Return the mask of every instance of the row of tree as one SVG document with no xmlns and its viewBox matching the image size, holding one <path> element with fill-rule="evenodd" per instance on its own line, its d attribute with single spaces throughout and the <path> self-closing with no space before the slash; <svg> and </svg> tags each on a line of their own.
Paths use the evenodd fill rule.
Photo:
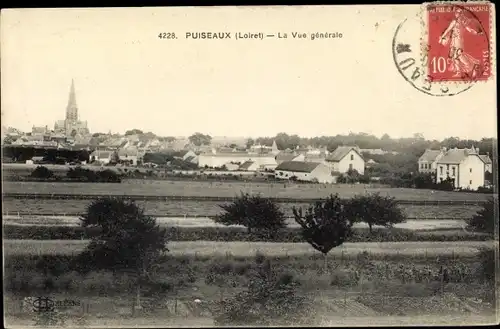
<svg viewBox="0 0 500 329">
<path fill-rule="evenodd" d="M 416 134 L 412 137 L 406 138 L 392 138 L 386 134 L 379 138 L 373 135 L 364 133 L 351 133 L 347 135 L 325 136 L 315 137 L 311 138 L 301 137 L 297 135 L 289 135 L 285 133 L 279 133 L 273 137 L 261 137 L 254 139 L 249 139 L 247 145 L 252 145 L 256 143 L 270 146 L 275 140 L 279 149 L 294 149 L 298 146 L 326 147 L 330 151 L 335 150 L 338 146 L 345 145 L 356 145 L 363 149 L 382 149 L 388 151 L 393 151 L 414 154 L 420 156 L 427 148 L 434 149 L 440 149 L 441 147 L 454 148 L 454 147 L 461 148 L 470 147 L 473 145 L 483 151 L 492 153 L 496 140 L 493 138 L 484 138 L 480 140 L 464 140 L 457 137 L 450 137 L 441 141 L 435 140 L 426 140 L 422 134 Z"/>
<path fill-rule="evenodd" d="M 367 224 L 372 232 L 373 226 L 378 225 L 389 227 L 395 224 L 404 222 L 406 217 L 395 198 L 373 193 L 375 194 L 357 195 L 350 199 L 341 199 L 336 195 L 332 195 L 323 202 L 319 201 L 313 204 L 306 210 L 306 214 L 302 215 L 302 209 L 292 209 L 296 220 L 301 226 L 305 223 L 309 223 L 308 218 L 316 218 L 316 224 L 318 218 L 327 218 L 342 222 L 346 222 L 345 226 L 350 228 L 355 222 L 363 222 Z M 274 200 L 257 195 L 243 194 L 229 204 L 220 205 L 224 212 L 213 219 L 216 223 L 228 226 L 233 225 L 240 225 L 246 227 L 249 233 L 254 232 L 269 235 L 275 234 L 279 230 L 285 228 L 287 224 L 285 215 Z"/>
<path fill-rule="evenodd" d="M 37 166 L 31 173 L 30 177 L 38 180 L 47 181 L 68 181 L 91 182 L 101 182 L 116 183 L 120 183 L 121 181 L 120 175 L 109 169 L 101 171 L 96 171 L 88 169 L 84 169 L 79 167 L 73 168 L 69 168 L 65 178 L 56 176 L 53 171 L 44 166 Z"/>
<path fill-rule="evenodd" d="M 450 137 L 443 140 L 427 140 L 421 133 L 415 133 L 412 137 L 402 138 L 392 138 L 386 133 L 380 138 L 371 134 L 363 133 L 352 133 L 345 135 L 338 134 L 334 136 L 320 136 L 309 138 L 300 136 L 296 134 L 291 135 L 281 132 L 273 136 L 267 137 L 249 138 L 246 142 L 247 147 L 257 144 L 271 146 L 274 140 L 280 150 L 307 146 L 320 147 L 325 147 L 330 151 L 335 150 L 338 146 L 345 145 L 357 145 L 363 149 L 380 149 L 412 154 L 420 156 L 424 152 L 426 148 L 435 149 L 439 149 L 443 147 L 452 148 L 469 148 L 473 145 L 481 150 L 492 154 L 496 139 L 492 138 L 482 138 L 481 140 L 463 139 L 456 137 Z M 189 136 L 189 141 L 197 146 L 206 145 L 210 145 L 212 138 L 210 135 L 197 132 Z M 138 129 L 127 130 L 125 135 L 132 135 L 137 134 L 144 137 L 159 138 L 166 141 L 173 141 L 176 137 L 159 137 L 150 132 L 146 133 Z"/>
<path fill-rule="evenodd" d="M 89 161 L 90 155 L 87 150 L 72 150 L 52 148 L 43 148 L 8 145 L 4 145 L 2 148 L 3 152 L 2 157 L 15 162 L 26 162 L 26 160 L 30 160 L 34 157 L 43 157 L 43 161 L 49 163 L 62 163 L 74 161 Z"/>
</svg>

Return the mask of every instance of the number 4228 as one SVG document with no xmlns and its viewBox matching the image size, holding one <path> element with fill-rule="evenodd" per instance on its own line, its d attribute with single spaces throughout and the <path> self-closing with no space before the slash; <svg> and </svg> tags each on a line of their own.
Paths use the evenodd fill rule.
<svg viewBox="0 0 500 329">
<path fill-rule="evenodd" d="M 176 33 L 169 33 L 161 32 L 163 33 L 159 33 L 158 38 L 161 39 L 177 39 L 176 35 L 174 34 Z"/>
</svg>

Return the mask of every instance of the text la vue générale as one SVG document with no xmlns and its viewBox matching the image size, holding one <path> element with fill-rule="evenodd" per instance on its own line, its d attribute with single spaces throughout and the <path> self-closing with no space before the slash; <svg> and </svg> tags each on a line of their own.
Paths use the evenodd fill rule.
<svg viewBox="0 0 500 329">
<path fill-rule="evenodd" d="M 208 40 L 215 39 L 213 40 L 236 39 L 262 39 L 266 38 L 285 39 L 308 39 L 312 40 L 317 39 L 329 39 L 342 38 L 343 34 L 339 32 L 308 32 L 310 33 L 302 32 L 270 32 L 268 33 L 260 32 L 193 32 L 185 32 L 185 38 L 195 40 Z"/>
</svg>

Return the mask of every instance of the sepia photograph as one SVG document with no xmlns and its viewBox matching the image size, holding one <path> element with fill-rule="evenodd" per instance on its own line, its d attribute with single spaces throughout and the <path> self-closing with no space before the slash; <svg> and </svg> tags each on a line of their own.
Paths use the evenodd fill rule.
<svg viewBox="0 0 500 329">
<path fill-rule="evenodd" d="M 488 325 L 499 324 L 498 166 L 495 4 L 485 1 L 443 1 L 409 5 L 246 6 L 192 7 L 54 8 L 2 9 L 0 22 L 2 195 L 4 327 L 9 328 L 109 328 L 200 327 Z"/>
</svg>

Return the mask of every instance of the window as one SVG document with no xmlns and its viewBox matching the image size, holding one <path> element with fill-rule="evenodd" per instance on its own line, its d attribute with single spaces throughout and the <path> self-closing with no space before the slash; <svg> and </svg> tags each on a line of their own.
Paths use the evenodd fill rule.
<svg viewBox="0 0 500 329">
<path fill-rule="evenodd" d="M 353 164 L 349 164 L 349 170 L 351 170 L 352 172 L 353 168 Z"/>
<path fill-rule="evenodd" d="M 353 160 L 354 160 L 354 156 L 355 155 L 351 154 L 350 159 Z"/>
<path fill-rule="evenodd" d="M 469 184 L 472 185 L 472 180 L 471 181 L 470 179 Z"/>
<path fill-rule="evenodd" d="M 455 167 L 452 167 L 452 176 L 455 176 Z"/>
<path fill-rule="evenodd" d="M 472 173 L 472 168 L 470 168 L 470 173 Z"/>
<path fill-rule="evenodd" d="M 440 166 L 440 174 L 443 174 L 443 166 Z"/>
</svg>

